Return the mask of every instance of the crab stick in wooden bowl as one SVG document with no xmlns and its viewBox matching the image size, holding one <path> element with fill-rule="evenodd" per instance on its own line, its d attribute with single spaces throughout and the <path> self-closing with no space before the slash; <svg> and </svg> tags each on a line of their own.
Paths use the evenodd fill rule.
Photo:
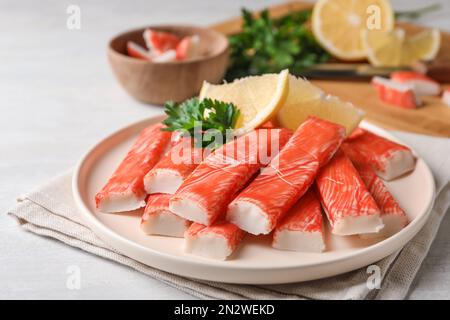
<svg viewBox="0 0 450 320">
<path fill-rule="evenodd" d="M 225 36 L 215 31 L 206 28 L 184 25 L 163 25 L 132 30 L 118 35 L 111 40 L 108 47 L 108 58 L 114 74 L 125 90 L 132 96 L 138 100 L 148 103 L 160 105 L 169 100 L 176 101 L 181 101 L 196 95 L 199 91 L 204 81 L 211 83 L 217 83 L 221 81 L 225 73 L 228 61 L 228 41 Z"/>
</svg>

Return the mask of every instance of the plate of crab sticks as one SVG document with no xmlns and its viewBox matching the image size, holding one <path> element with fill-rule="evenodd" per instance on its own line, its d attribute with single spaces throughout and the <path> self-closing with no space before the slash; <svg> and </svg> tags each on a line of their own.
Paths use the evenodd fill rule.
<svg viewBox="0 0 450 320">
<path fill-rule="evenodd" d="M 226 283 L 269 284 L 298 282 L 328 277 L 370 265 L 399 250 L 418 233 L 426 221 L 434 200 L 435 187 L 431 171 L 417 153 L 384 130 L 368 122 L 359 120 L 351 131 L 341 124 L 341 118 L 310 109 L 297 125 L 282 125 L 284 121 L 274 121 L 274 112 L 270 113 L 246 127 L 242 119 L 229 122 L 246 128 L 210 149 L 196 143 L 196 139 L 169 126 L 179 125 L 184 106 L 191 112 L 196 105 L 210 123 L 218 123 L 222 114 L 232 114 L 232 110 L 222 108 L 235 106 L 204 97 L 220 91 L 211 89 L 202 91 L 200 99 L 191 100 L 186 104 L 171 104 L 166 116 L 153 117 L 130 125 L 113 133 L 92 147 L 80 161 L 73 178 L 73 194 L 83 218 L 99 238 L 122 254 L 152 267 L 185 277 Z M 236 98 L 236 118 L 246 115 L 245 103 Z M 288 76 L 291 90 L 307 84 Z M 288 105 L 292 95 L 286 93 L 279 96 L 279 105 Z M 320 103 L 328 105 L 335 98 L 319 95 Z M 231 85 L 235 91 L 240 82 Z M 234 99 L 229 92 L 225 96 Z"/>
</svg>

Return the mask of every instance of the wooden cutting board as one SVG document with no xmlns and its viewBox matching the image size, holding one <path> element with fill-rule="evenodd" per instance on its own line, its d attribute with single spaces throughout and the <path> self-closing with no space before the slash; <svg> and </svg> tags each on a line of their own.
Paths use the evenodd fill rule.
<svg viewBox="0 0 450 320">
<path fill-rule="evenodd" d="M 385 104 L 380 102 L 375 91 L 370 83 L 346 81 L 312 81 L 327 93 L 338 96 L 344 100 L 351 102 L 366 112 L 366 118 L 370 121 L 385 128 L 389 129 L 406 131 L 430 135 L 450 137 L 450 107 L 441 102 L 441 97 L 424 97 L 424 106 L 414 110 L 408 110 Z M 272 17 L 278 17 L 294 11 L 311 8 L 312 4 L 301 2 L 290 2 L 278 5 L 268 8 Z M 235 18 L 210 26 L 214 29 L 227 35 L 238 33 L 241 29 L 242 22 L 241 18 Z M 442 32 L 441 48 L 436 60 L 449 63 L 450 57 L 450 34 Z M 402 23 L 401 27 L 412 33 L 422 30 L 424 28 L 419 26 L 410 24 Z M 450 84 L 445 84 L 442 88 L 449 88 Z"/>
</svg>

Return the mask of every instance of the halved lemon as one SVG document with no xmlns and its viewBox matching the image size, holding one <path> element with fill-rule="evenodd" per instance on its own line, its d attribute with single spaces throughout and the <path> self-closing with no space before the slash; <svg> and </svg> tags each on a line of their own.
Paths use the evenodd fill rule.
<svg viewBox="0 0 450 320">
<path fill-rule="evenodd" d="M 328 51 L 333 55 L 344 60 L 359 60 L 366 57 L 366 50 L 363 45 L 362 32 L 365 30 L 392 30 L 394 26 L 394 13 L 388 0 L 320 0 L 314 6 L 312 17 L 312 30 L 318 42 Z"/>
<path fill-rule="evenodd" d="M 289 91 L 289 74 L 288 70 L 284 70 L 278 74 L 267 74 L 259 76 L 252 76 L 239 79 L 232 82 L 219 85 L 214 85 L 205 81 L 201 89 L 199 96 L 200 99 L 209 98 L 231 103 L 235 104 L 240 111 L 240 115 L 236 123 L 235 134 L 240 135 L 244 134 L 258 127 L 275 116 L 279 110 L 284 104 Z"/>
<path fill-rule="evenodd" d="M 363 111 L 353 106 L 351 103 L 345 102 L 336 97 L 327 95 L 320 89 L 306 80 L 290 76 L 289 94 L 284 105 L 277 114 L 277 124 L 295 131 L 301 123 L 310 115 L 316 116 L 325 120 L 340 124 L 346 128 L 347 134 L 349 134 L 358 126 L 364 115 Z"/>
<path fill-rule="evenodd" d="M 364 44 L 368 55 L 368 59 L 372 65 L 384 67 L 395 67 L 408 66 L 415 62 L 422 60 L 428 61 L 434 59 L 439 51 L 441 39 L 440 33 L 438 29 L 433 29 L 425 30 L 412 36 L 408 37 L 403 29 L 395 29 L 395 30 L 383 32 L 381 31 L 364 32 Z"/>
</svg>

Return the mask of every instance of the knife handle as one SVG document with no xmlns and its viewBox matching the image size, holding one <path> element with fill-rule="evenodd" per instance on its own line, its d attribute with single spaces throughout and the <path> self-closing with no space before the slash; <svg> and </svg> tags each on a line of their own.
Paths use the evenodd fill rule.
<svg viewBox="0 0 450 320">
<path fill-rule="evenodd" d="M 448 63 L 436 63 L 428 64 L 421 62 L 422 63 L 417 63 L 413 65 L 413 69 L 418 72 L 422 73 L 439 82 L 440 83 L 450 83 L 450 62 Z"/>
</svg>

